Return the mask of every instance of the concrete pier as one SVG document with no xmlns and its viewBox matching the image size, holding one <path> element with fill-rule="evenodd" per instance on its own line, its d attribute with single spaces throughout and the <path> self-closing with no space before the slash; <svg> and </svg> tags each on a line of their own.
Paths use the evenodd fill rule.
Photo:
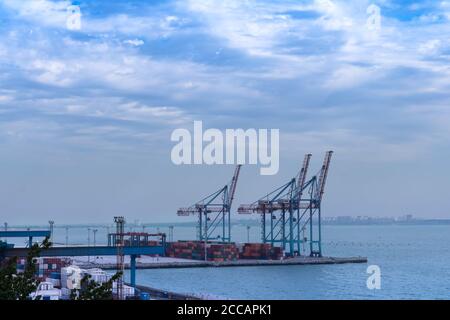
<svg viewBox="0 0 450 320">
<path fill-rule="evenodd" d="M 333 264 L 366 263 L 368 261 L 366 257 L 317 257 L 299 256 L 301 257 L 288 258 L 281 260 L 242 260 L 218 262 L 208 261 L 198 261 L 194 260 L 174 261 L 167 262 L 163 261 L 159 262 L 157 261 L 149 263 L 143 262 L 136 262 L 136 269 L 146 269 L 191 268 L 220 267 L 236 267 L 259 266 L 278 266 L 301 265 L 312 265 Z M 81 266 L 82 267 L 98 267 L 104 269 L 116 269 L 116 264 L 100 264 Z M 125 264 L 125 268 L 129 268 L 129 264 Z"/>
</svg>

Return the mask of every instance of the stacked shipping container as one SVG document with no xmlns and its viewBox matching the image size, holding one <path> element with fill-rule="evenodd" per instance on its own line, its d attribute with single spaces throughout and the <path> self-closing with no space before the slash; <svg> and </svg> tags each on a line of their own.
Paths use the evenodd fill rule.
<svg viewBox="0 0 450 320">
<path fill-rule="evenodd" d="M 67 258 L 37 258 L 36 264 L 37 266 L 36 275 L 37 279 L 42 281 L 48 278 L 51 279 L 56 279 L 60 278 L 61 268 L 68 266 L 72 262 Z M 24 272 L 26 264 L 26 258 L 19 258 L 17 261 L 17 272 Z"/>
<path fill-rule="evenodd" d="M 180 242 L 168 243 L 167 246 L 166 255 L 170 257 L 198 260 L 205 260 L 205 243 L 198 241 L 178 241 Z M 238 249 L 234 243 L 207 243 L 206 249 L 207 259 L 210 261 L 215 261 L 219 262 L 224 261 L 230 261 L 237 260 L 239 256 Z"/>
<path fill-rule="evenodd" d="M 239 257 L 239 253 L 238 249 L 234 243 L 231 243 L 227 244 L 212 244 L 207 248 L 207 252 L 208 260 L 213 261 L 219 262 L 228 261 L 234 261 L 238 259 Z"/>
<path fill-rule="evenodd" d="M 186 259 L 200 260 L 204 260 L 204 243 L 196 241 L 178 241 L 180 242 L 167 243 L 166 252 L 167 257 L 172 257 Z"/>
<path fill-rule="evenodd" d="M 279 247 L 274 247 L 270 244 L 258 243 L 245 243 L 242 251 L 240 254 L 240 259 L 252 259 L 275 260 L 280 260 L 283 256 L 283 250 Z"/>
<path fill-rule="evenodd" d="M 218 262 L 227 261 L 233 261 L 239 259 L 261 259 L 280 260 L 283 255 L 282 249 L 278 247 L 274 247 L 269 244 L 248 243 L 241 246 L 239 246 L 234 243 L 207 243 L 206 253 L 208 261 L 214 261 Z M 205 260 L 205 246 L 204 242 L 196 241 L 178 241 L 180 242 L 167 243 L 166 256 L 170 257 L 197 260 Z"/>
</svg>

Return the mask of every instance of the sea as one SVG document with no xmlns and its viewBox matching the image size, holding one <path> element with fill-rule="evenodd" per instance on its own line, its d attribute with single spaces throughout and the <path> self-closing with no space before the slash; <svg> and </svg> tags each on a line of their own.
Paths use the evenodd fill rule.
<svg viewBox="0 0 450 320">
<path fill-rule="evenodd" d="M 368 258 L 368 264 L 313 265 L 309 266 L 273 266 L 217 268 L 159 269 L 137 270 L 137 283 L 174 292 L 195 294 L 223 299 L 279 299 L 283 300 L 304 299 L 310 300 L 319 299 L 450 299 L 450 225 L 426 225 L 323 225 L 323 252 L 324 256 L 343 257 L 363 256 Z M 58 244 L 94 244 L 94 229 L 96 245 L 105 244 L 108 230 L 113 231 L 113 226 L 95 226 L 54 227 L 54 242 Z M 260 228 L 254 224 L 248 231 L 246 225 L 233 225 L 232 230 L 232 240 L 239 242 L 260 242 Z M 181 226 L 173 227 L 173 240 L 195 239 L 195 226 Z M 370 266 L 375 266 L 381 272 L 379 290 L 367 285 L 370 275 Z M 129 231 L 164 232 L 169 233 L 168 224 L 144 227 L 133 227 Z"/>
</svg>

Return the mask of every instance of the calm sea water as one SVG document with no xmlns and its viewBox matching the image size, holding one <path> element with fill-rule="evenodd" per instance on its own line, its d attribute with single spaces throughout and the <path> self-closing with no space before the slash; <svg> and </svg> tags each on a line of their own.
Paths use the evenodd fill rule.
<svg viewBox="0 0 450 320">
<path fill-rule="evenodd" d="M 137 279 L 140 283 L 175 291 L 209 293 L 225 298 L 248 299 L 450 299 L 450 226 L 324 226 L 324 254 L 331 256 L 368 256 L 369 264 L 257 267 L 157 270 L 139 270 Z M 377 264 L 381 269 L 381 290 L 369 290 L 366 285 L 367 277 L 367 265 Z"/>
<path fill-rule="evenodd" d="M 324 240 L 323 253 L 328 256 L 366 256 L 369 260 L 368 264 L 322 265 L 314 266 L 286 266 L 182 269 L 138 270 L 137 275 L 138 283 L 177 292 L 208 294 L 231 299 L 450 299 L 450 226 L 426 225 L 393 226 L 324 226 L 323 232 Z M 378 265 L 381 269 L 382 275 L 381 290 L 369 290 L 366 285 L 368 265 Z M 87 228 L 70 228 L 69 233 L 69 243 L 87 243 Z M 174 239 L 191 239 L 195 237 L 195 228 L 176 227 L 174 231 Z M 247 232 L 245 226 L 234 226 L 233 235 L 235 241 L 247 241 Z M 55 228 L 55 242 L 65 243 L 65 229 Z M 105 243 L 106 228 L 98 228 L 96 243 Z M 253 227 L 250 231 L 250 241 L 259 241 L 259 227 Z M 165 228 L 161 227 L 159 231 L 168 232 Z M 145 231 L 157 231 L 155 227 Z M 94 237 L 91 232 L 91 244 Z"/>
</svg>

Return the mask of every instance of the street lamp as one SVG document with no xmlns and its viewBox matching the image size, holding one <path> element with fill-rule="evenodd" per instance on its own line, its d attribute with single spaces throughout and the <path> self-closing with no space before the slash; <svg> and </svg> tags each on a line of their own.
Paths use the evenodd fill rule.
<svg viewBox="0 0 450 320">
<path fill-rule="evenodd" d="M 50 226 L 50 241 L 53 242 L 53 230 L 54 222 L 55 221 L 52 220 L 48 221 L 48 222 Z"/>
<path fill-rule="evenodd" d="M 174 226 L 172 225 L 170 226 L 169 227 L 169 241 L 172 242 L 173 242 L 173 236 Z"/>
<path fill-rule="evenodd" d="M 90 234 L 91 228 L 88 228 L 88 247 L 90 247 Z M 88 255 L 88 262 L 90 262 L 90 255 Z"/>
<path fill-rule="evenodd" d="M 93 229 L 93 233 L 94 239 L 93 238 L 94 244 L 94 248 L 96 245 L 96 234 L 98 230 L 99 229 Z"/>
</svg>

